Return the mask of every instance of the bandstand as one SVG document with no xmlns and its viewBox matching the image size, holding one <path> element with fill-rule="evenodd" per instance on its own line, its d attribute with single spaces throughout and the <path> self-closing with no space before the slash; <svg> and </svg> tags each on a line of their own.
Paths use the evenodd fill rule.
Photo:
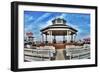
<svg viewBox="0 0 100 73">
<path fill-rule="evenodd" d="M 48 43 L 51 43 L 51 44 L 57 44 L 57 43 L 61 43 L 64 44 L 64 43 L 72 43 L 75 42 L 75 38 L 76 38 L 77 34 L 78 31 L 65 23 L 67 23 L 66 20 L 60 18 L 56 18 L 56 19 L 52 20 L 52 25 L 49 25 L 48 27 L 41 29 L 41 32 L 42 34 L 41 35 L 42 35 L 42 41 L 43 43 L 48 44 Z M 63 39 L 62 40 L 63 40 L 62 42 L 57 42 L 57 39 L 56 38 L 57 36 L 62 36 Z M 49 40 L 47 39 L 49 37 Z M 71 38 L 69 39 L 69 38 Z M 68 41 L 69 40 L 69 41 Z"/>
</svg>

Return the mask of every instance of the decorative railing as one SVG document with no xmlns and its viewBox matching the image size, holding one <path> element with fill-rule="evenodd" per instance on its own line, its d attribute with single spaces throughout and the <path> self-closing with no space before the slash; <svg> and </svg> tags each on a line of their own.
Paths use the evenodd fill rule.
<svg viewBox="0 0 100 73">
<path fill-rule="evenodd" d="M 55 55 L 56 53 L 55 49 L 47 49 L 49 48 L 45 49 L 47 48 L 41 49 L 27 49 L 27 47 L 24 51 L 24 57 L 26 62 L 26 60 L 29 61 L 40 61 L 51 60 L 55 59 Z"/>
<path fill-rule="evenodd" d="M 87 47 L 79 47 L 81 48 L 77 47 L 71 48 L 66 48 L 64 51 L 65 59 L 69 60 L 70 59 L 90 59 L 90 46 L 85 46 Z"/>
</svg>

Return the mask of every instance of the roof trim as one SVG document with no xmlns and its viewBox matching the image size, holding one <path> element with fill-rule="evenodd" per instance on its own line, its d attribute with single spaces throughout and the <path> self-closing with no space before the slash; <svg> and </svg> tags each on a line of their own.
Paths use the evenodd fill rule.
<svg viewBox="0 0 100 73">
<path fill-rule="evenodd" d="M 79 32 L 77 30 L 71 27 L 62 27 L 64 26 L 58 27 L 49 27 L 51 26 L 45 28 L 40 30 L 41 32 L 47 30 L 47 29 L 56 28 L 63 28 L 70 29 L 76 32 Z"/>
</svg>

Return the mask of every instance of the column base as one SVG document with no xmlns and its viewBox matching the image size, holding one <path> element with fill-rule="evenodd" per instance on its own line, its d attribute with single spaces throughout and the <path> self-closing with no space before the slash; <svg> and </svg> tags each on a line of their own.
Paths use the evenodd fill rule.
<svg viewBox="0 0 100 73">
<path fill-rule="evenodd" d="M 66 41 L 63 41 L 63 43 L 66 43 Z"/>
<path fill-rule="evenodd" d="M 56 40 L 53 40 L 53 43 L 56 43 Z"/>
<path fill-rule="evenodd" d="M 72 43 L 73 43 L 73 41 L 69 41 Z"/>
<path fill-rule="evenodd" d="M 45 41 L 45 44 L 48 44 L 48 41 Z"/>
</svg>

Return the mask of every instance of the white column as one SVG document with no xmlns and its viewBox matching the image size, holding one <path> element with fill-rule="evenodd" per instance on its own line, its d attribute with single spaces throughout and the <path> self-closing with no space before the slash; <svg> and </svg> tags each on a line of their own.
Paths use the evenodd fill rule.
<svg viewBox="0 0 100 73">
<path fill-rule="evenodd" d="M 42 44 L 44 41 L 43 33 L 41 33 L 42 38 L 41 39 Z"/>
<path fill-rule="evenodd" d="M 75 43 L 76 34 L 74 34 L 73 38 L 74 36 L 74 41 Z"/>
<path fill-rule="evenodd" d="M 67 30 L 67 43 L 68 43 L 70 38 L 69 35 L 69 30 Z"/>
<path fill-rule="evenodd" d="M 76 39 L 77 33 L 75 33 L 74 41 L 76 42 Z"/>
<path fill-rule="evenodd" d="M 48 37 L 49 37 L 48 41 L 50 44 L 50 38 L 51 40 L 50 35 L 50 31 L 48 31 L 48 35 L 49 33 Z"/>
<path fill-rule="evenodd" d="M 66 38 L 66 42 L 68 42 L 68 31 L 67 29 L 67 33 L 66 36 L 67 34 Z"/>
<path fill-rule="evenodd" d="M 73 43 L 75 40 L 75 34 L 73 34 Z"/>
<path fill-rule="evenodd" d="M 71 42 L 73 42 L 73 36 L 72 31 L 70 37 L 71 35 Z"/>
<path fill-rule="evenodd" d="M 47 39 L 47 34 L 45 34 L 46 38 L 46 45 L 48 40 Z"/>
<path fill-rule="evenodd" d="M 52 44 L 52 31 L 50 31 L 50 38 Z"/>
</svg>

